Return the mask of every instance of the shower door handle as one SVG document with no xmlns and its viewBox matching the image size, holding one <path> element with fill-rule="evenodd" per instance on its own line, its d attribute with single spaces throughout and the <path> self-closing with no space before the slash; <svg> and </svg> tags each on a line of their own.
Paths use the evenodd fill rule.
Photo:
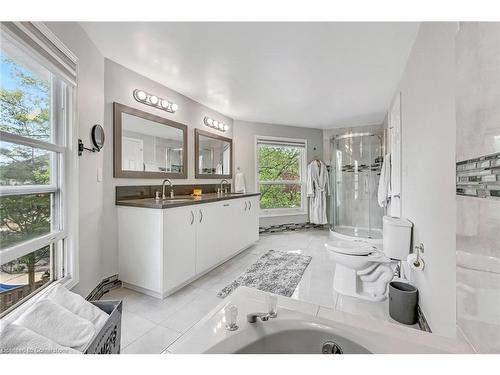
<svg viewBox="0 0 500 375">
<path fill-rule="evenodd" d="M 369 188 L 368 175 L 363 176 L 365 177 L 365 193 L 368 194 L 369 194 Z"/>
</svg>

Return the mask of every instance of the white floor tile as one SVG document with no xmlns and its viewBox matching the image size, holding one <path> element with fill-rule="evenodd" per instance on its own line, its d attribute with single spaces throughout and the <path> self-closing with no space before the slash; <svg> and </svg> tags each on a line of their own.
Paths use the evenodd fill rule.
<svg viewBox="0 0 500 375">
<path fill-rule="evenodd" d="M 132 302 L 128 307 L 129 311 L 134 313 L 157 324 L 164 320 L 169 316 L 196 298 L 199 294 L 205 292 L 201 289 L 190 286 L 188 286 L 169 296 L 164 299 L 160 299 L 144 295 L 139 299 Z"/>
<path fill-rule="evenodd" d="M 121 347 L 124 348 L 135 340 L 140 337 L 153 328 L 155 324 L 148 320 L 128 311 L 123 311 L 122 317 L 121 332 Z"/>
<path fill-rule="evenodd" d="M 165 327 L 157 325 L 122 350 L 122 354 L 160 354 L 181 335 L 181 333 Z"/>
<path fill-rule="evenodd" d="M 160 323 L 163 326 L 180 332 L 184 332 L 190 328 L 200 320 L 211 310 L 223 300 L 217 297 L 213 291 L 207 291 L 197 296 L 197 298 L 186 305 L 178 311 L 172 314 L 165 320 Z"/>
</svg>

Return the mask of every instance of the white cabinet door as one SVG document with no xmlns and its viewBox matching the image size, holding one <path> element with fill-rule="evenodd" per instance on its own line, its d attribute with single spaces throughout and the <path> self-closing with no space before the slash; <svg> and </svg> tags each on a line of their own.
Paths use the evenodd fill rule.
<svg viewBox="0 0 500 375">
<path fill-rule="evenodd" d="M 258 241 L 259 237 L 259 196 L 253 196 L 247 198 L 248 204 L 245 217 L 245 225 L 246 231 L 245 230 L 246 247 Z"/>
<path fill-rule="evenodd" d="M 244 218 L 243 199 L 232 199 L 230 200 L 224 201 L 221 207 L 222 213 L 222 222 L 221 233 L 225 233 L 223 237 L 225 242 L 223 259 L 228 258 L 242 249 L 244 241 Z"/>
<path fill-rule="evenodd" d="M 225 218 L 222 202 L 216 202 L 214 203 L 202 204 L 192 207 L 196 207 L 195 218 L 197 227 L 196 266 L 196 273 L 200 273 L 212 267 L 223 259 L 227 251 L 227 246 L 226 235 L 224 230 Z"/>
<path fill-rule="evenodd" d="M 163 225 L 163 244 L 164 248 L 163 271 L 163 292 L 167 292 L 180 285 L 196 275 L 196 271 L 195 267 L 196 261 L 196 232 L 197 206 L 186 206 L 188 207 L 171 208 L 164 210 Z"/>
<path fill-rule="evenodd" d="M 243 219 L 243 231 L 241 235 L 243 243 L 242 242 L 241 248 L 247 247 L 258 240 L 258 227 L 259 223 L 258 212 L 258 203 L 259 205 L 258 197 L 249 197 L 244 199 L 244 207 L 242 219 Z"/>
<path fill-rule="evenodd" d="M 158 295 L 162 294 L 162 210 L 118 206 L 118 244 L 119 254 L 118 258 L 120 279 L 124 282 L 150 291 Z"/>
</svg>

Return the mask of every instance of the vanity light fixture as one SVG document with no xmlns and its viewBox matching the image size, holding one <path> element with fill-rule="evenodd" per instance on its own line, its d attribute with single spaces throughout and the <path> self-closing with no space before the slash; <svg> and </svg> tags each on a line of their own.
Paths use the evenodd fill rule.
<svg viewBox="0 0 500 375">
<path fill-rule="evenodd" d="M 164 110 L 171 113 L 175 113 L 178 109 L 178 105 L 167 100 L 159 97 L 155 95 L 150 94 L 142 90 L 136 89 L 133 92 L 134 99 L 139 102 L 156 108 Z"/>
<path fill-rule="evenodd" d="M 225 132 L 229 129 L 229 126 L 228 125 L 221 122 L 208 117 L 205 117 L 204 120 L 204 124 L 207 126 L 220 131 Z"/>
</svg>

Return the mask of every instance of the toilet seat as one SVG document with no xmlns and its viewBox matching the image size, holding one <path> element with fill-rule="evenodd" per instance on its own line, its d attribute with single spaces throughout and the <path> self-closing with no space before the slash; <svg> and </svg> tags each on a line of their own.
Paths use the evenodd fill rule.
<svg viewBox="0 0 500 375">
<path fill-rule="evenodd" d="M 339 240 L 341 241 L 332 241 L 325 244 L 326 247 L 330 250 L 340 254 L 355 256 L 367 256 L 375 252 L 376 252 L 376 248 L 365 243 L 358 241 L 345 241 Z"/>
</svg>

